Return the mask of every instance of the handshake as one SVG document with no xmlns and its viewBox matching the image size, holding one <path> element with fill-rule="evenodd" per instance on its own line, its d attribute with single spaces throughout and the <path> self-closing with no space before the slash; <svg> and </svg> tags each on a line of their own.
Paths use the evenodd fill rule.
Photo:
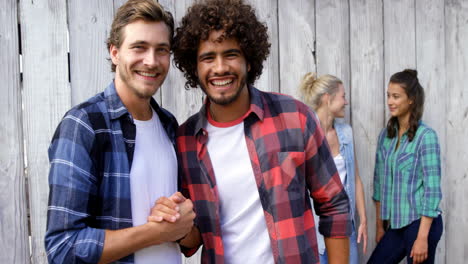
<svg viewBox="0 0 468 264">
<path fill-rule="evenodd" d="M 196 215 L 193 209 L 193 204 L 191 200 L 184 197 L 179 191 L 168 197 L 160 197 L 155 203 L 151 210 L 150 214 L 147 219 L 148 223 L 157 223 L 163 226 L 162 231 L 160 234 L 161 241 L 170 241 L 177 242 L 181 245 L 188 248 L 196 247 L 202 242 L 198 228 L 194 224 L 194 220 Z"/>
</svg>

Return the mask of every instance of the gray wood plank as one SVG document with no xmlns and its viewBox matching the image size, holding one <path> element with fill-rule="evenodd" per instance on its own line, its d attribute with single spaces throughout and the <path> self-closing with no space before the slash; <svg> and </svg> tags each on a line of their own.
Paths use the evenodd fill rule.
<svg viewBox="0 0 468 264">
<path fill-rule="evenodd" d="M 258 20 L 266 24 L 268 28 L 268 33 L 271 44 L 269 56 L 262 66 L 264 66 L 262 74 L 258 80 L 254 84 L 255 87 L 264 91 L 280 92 L 279 83 L 279 57 L 278 19 L 278 1 L 269 1 L 247 0 L 246 2 L 251 4 L 255 9 Z"/>
<path fill-rule="evenodd" d="M 171 67 L 164 83 L 160 89 L 162 106 L 170 111 L 175 115 L 180 124 L 184 122 L 189 117 L 199 111 L 203 101 L 203 91 L 199 88 L 186 90 L 184 87 L 186 79 L 184 77 L 181 71 L 171 62 Z M 192 0 L 182 0 L 177 2 L 170 0 L 159 0 L 159 3 L 167 10 L 172 13 L 175 21 L 175 27 L 178 27 L 180 21 L 185 14 L 187 9 L 194 1 Z M 181 257 L 184 264 L 201 264 L 201 248 L 194 255 L 189 258 Z"/>
<path fill-rule="evenodd" d="M 24 112 L 23 117 L 27 155 L 27 173 L 29 181 L 29 188 L 32 241 L 32 253 L 31 257 L 32 263 L 46 263 L 46 254 L 44 248 L 44 235 L 46 227 L 46 219 L 48 195 L 47 177 L 49 168 L 47 150 L 56 127 L 64 114 L 70 108 L 70 89 L 68 81 L 66 1 L 58 1 L 36 0 L 34 1 L 20 1 L 21 15 L 21 28 L 23 59 L 23 94 Z"/>
<path fill-rule="evenodd" d="M 415 48 L 416 44 L 415 35 L 415 5 L 414 0 L 393 0 L 391 1 L 384 1 L 384 41 L 385 77 L 385 92 L 387 88 L 388 82 L 392 74 L 403 70 L 406 68 L 416 68 L 416 52 Z M 389 118 L 389 113 L 388 108 L 385 108 L 386 117 Z"/>
<path fill-rule="evenodd" d="M 20 59 L 19 61 L 18 24 L 17 13 L 18 9 L 17 1 L 5 1 L 0 11 L 0 46 L 2 50 L 0 54 L 0 79 L 3 83 L 0 87 L 0 130 L 0 145 L 2 149 L 0 153 L 0 226 L 1 233 L 0 246 L 0 263 L 30 263 L 29 254 L 27 204 L 25 186 L 22 119 L 21 114 Z"/>
<path fill-rule="evenodd" d="M 203 101 L 203 93 L 200 88 L 186 90 L 184 87 L 186 80 L 181 72 L 177 69 L 173 63 L 171 63 L 171 67 L 165 81 L 160 90 L 162 97 L 162 106 L 174 114 L 180 124 L 184 122 L 189 117 L 199 111 Z M 168 10 L 172 13 L 177 27 L 180 21 L 185 14 L 187 9 L 193 2 L 193 0 L 184 0 L 175 2 L 170 0 L 160 0 L 159 2 Z"/>
<path fill-rule="evenodd" d="M 445 8 L 445 22 L 446 28 L 445 32 L 446 62 L 446 88 L 439 88 L 439 97 L 447 96 L 446 133 L 446 171 L 444 183 L 448 191 L 444 195 L 445 203 L 448 207 L 445 213 L 445 241 L 446 255 L 445 263 L 460 263 L 468 257 L 468 212 L 466 204 L 468 197 L 467 187 L 468 183 L 468 169 L 467 165 L 468 157 L 468 142 L 466 130 L 468 126 L 468 90 L 466 86 L 468 59 L 467 45 L 468 41 L 468 2 L 464 0 L 447 0 Z"/>
<path fill-rule="evenodd" d="M 350 5 L 350 41 L 351 79 L 350 105 L 355 146 L 356 158 L 359 168 L 360 176 L 363 183 L 366 203 L 368 237 L 367 254 L 363 254 L 361 245 L 359 245 L 361 263 L 366 263 L 375 245 L 375 207 L 372 199 L 373 187 L 373 177 L 375 154 L 379 132 L 384 126 L 385 96 L 383 91 L 384 83 L 383 31 L 382 10 L 382 2 L 371 0 L 351 0 Z"/>
<path fill-rule="evenodd" d="M 97 93 L 103 91 L 112 80 L 114 75 L 111 71 L 111 63 L 106 59 L 110 58 L 106 45 L 106 41 L 109 34 L 114 12 L 113 4 L 112 0 L 90 1 L 68 0 L 68 12 L 70 48 L 70 76 L 72 92 L 72 106 L 80 103 Z"/>
<path fill-rule="evenodd" d="M 441 147 L 442 169 L 442 179 L 443 195 L 448 193 L 447 177 L 445 171 L 446 164 L 445 159 L 447 151 L 445 139 L 446 141 L 446 118 L 447 96 L 441 96 L 441 87 L 446 87 L 445 70 L 445 52 L 445 39 L 444 0 L 427 0 L 425 1 L 416 1 L 415 11 L 416 13 L 416 58 L 418 74 L 418 78 L 425 91 L 425 109 L 423 119 L 429 126 L 436 130 Z M 444 263 L 446 250 L 445 246 L 446 236 L 442 236 L 438 244 L 435 263 Z M 447 212 L 446 200 L 442 199 L 440 207 L 443 212 Z"/>
<path fill-rule="evenodd" d="M 325 74 L 331 74 L 341 79 L 343 82 L 346 94 L 350 95 L 350 72 L 349 49 L 349 1 L 337 1 L 330 0 L 326 1 L 316 1 L 316 28 L 317 62 L 317 72 L 319 76 Z M 345 120 L 349 123 L 350 117 L 349 108 L 346 108 Z"/>
<path fill-rule="evenodd" d="M 127 3 L 127 0 L 113 0 L 114 10 L 114 15 L 115 13 L 119 7 L 123 5 L 126 1 Z"/>
<path fill-rule="evenodd" d="M 261 20 L 268 25 L 272 48 L 262 76 L 255 85 L 262 90 L 277 91 L 298 97 L 297 87 L 304 72 L 316 71 L 320 74 L 331 73 L 343 79 L 350 104 L 346 119 L 353 124 L 357 156 L 366 193 L 369 236 L 368 252 L 374 247 L 375 211 L 371 198 L 373 164 L 377 135 L 389 117 L 385 101 L 385 92 L 390 75 L 405 68 L 417 68 L 426 94 L 426 106 L 424 120 L 437 131 L 442 148 L 444 198 L 442 204 L 446 229 L 438 248 L 436 263 L 456 263 L 468 253 L 468 243 L 462 238 L 467 236 L 468 214 L 464 202 L 468 171 L 464 163 L 468 158 L 466 152 L 468 141 L 464 139 L 468 108 L 464 85 L 468 62 L 468 54 L 465 50 L 468 42 L 468 2 L 461 0 L 437 0 L 423 1 L 405 0 L 383 1 L 360 0 L 338 1 L 266 1 L 250 0 Z M 83 2 L 75 0 L 68 0 L 70 31 L 71 87 L 73 89 L 73 100 L 68 81 L 66 10 L 66 1 L 53 2 L 44 0 L 19 1 L 22 24 L 24 75 L 24 116 L 20 114 L 21 106 L 18 59 L 15 54 L 18 50 L 16 22 L 16 1 L 9 1 L 0 12 L 1 21 L 11 21 L 0 26 L 0 44 L 8 51 L 0 55 L 0 62 L 7 66 L 0 69 L 0 77 L 7 82 L 1 102 L 0 128 L 4 135 L 0 141 L 7 151 L 0 153 L 1 201 L 12 201 L 2 206 L 2 225 L 15 227 L 16 232 L 6 233 L 0 249 L 12 253 L 0 256 L 0 263 L 28 263 L 27 224 L 16 219 L 25 219 L 26 212 L 24 192 L 22 121 L 28 165 L 26 170 L 30 181 L 32 244 L 32 263 L 45 263 L 43 240 L 46 216 L 48 163 L 46 153 L 49 142 L 58 122 L 69 107 L 86 99 L 95 93 L 103 90 L 112 78 L 105 43 L 115 9 L 126 1 L 119 0 Z M 203 100 L 201 89 L 184 90 L 185 80 L 179 70 L 172 66 L 166 82 L 155 97 L 182 122 L 189 116 L 199 110 Z M 173 13 L 177 23 L 193 0 L 160 0 Z M 184 261 L 188 263 L 200 263 L 199 254 Z M 4 209 L 21 218 L 9 218 L 10 214 L 3 214 Z"/>
<path fill-rule="evenodd" d="M 300 82 L 303 76 L 309 72 L 316 72 L 315 45 L 315 1 L 306 0 L 294 1 L 278 0 L 278 28 L 279 26 L 278 40 L 271 40 L 279 42 L 279 60 L 280 92 L 290 95 L 301 100 L 299 89 Z"/>
</svg>

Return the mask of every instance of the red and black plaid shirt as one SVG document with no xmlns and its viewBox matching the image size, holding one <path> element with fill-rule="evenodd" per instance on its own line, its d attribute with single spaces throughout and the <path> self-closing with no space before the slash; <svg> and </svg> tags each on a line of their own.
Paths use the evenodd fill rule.
<svg viewBox="0 0 468 264">
<path fill-rule="evenodd" d="M 315 116 L 306 105 L 288 96 L 260 91 L 253 87 L 249 87 L 251 104 L 249 113 L 244 120 L 245 137 L 271 243 L 272 252 L 276 263 L 319 263 L 314 220 L 309 195 L 313 198 L 316 211 L 320 218 L 319 230 L 326 237 L 342 237 L 349 236 L 351 232 L 351 224 L 348 213 L 349 209 L 349 202 L 322 131 Z M 194 203 L 197 216 L 196 223 L 201 233 L 203 242 L 202 263 L 224 263 L 224 252 L 219 214 L 220 201 L 214 173 L 206 143 L 209 136 L 205 128 L 207 124 L 206 103 L 199 113 L 191 117 L 179 128 L 177 142 L 181 167 L 183 192 L 190 197 Z M 189 255 L 196 251 L 192 249 L 185 253 Z M 234 159 L 225 162 L 236 162 Z"/>
</svg>

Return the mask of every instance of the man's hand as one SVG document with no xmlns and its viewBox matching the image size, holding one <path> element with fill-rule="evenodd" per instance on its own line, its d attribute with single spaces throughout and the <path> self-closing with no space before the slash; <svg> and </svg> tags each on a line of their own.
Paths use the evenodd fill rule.
<svg viewBox="0 0 468 264">
<path fill-rule="evenodd" d="M 148 215 L 148 223 L 155 222 L 165 225 L 165 230 L 161 237 L 170 241 L 176 241 L 186 236 L 192 229 L 195 216 L 193 209 L 193 204 L 191 200 L 184 197 L 180 192 L 176 192 L 170 198 L 162 197 L 157 200 L 154 207 L 152 208 L 150 217 Z"/>
<path fill-rule="evenodd" d="M 104 248 L 99 263 L 108 263 L 119 259 L 143 248 L 168 242 L 173 242 L 186 236 L 190 231 L 195 229 L 193 226 L 195 215 L 191 200 L 183 198 L 184 199 L 177 200 L 178 198 L 170 196 L 181 203 L 177 203 L 179 218 L 175 222 L 161 221 L 162 222 L 149 221 L 143 225 L 117 230 L 105 230 Z"/>
<path fill-rule="evenodd" d="M 193 204 L 191 200 L 187 199 L 178 205 L 180 209 L 179 210 L 180 217 L 174 222 L 170 222 L 164 221 L 160 223 L 148 222 L 148 224 L 152 223 L 155 224 L 159 224 L 164 225 L 160 236 L 164 241 L 176 241 L 186 236 L 191 230 L 193 226 L 194 222 L 195 214 L 193 210 Z"/>
<path fill-rule="evenodd" d="M 162 222 L 164 220 L 168 222 L 174 222 L 180 218 L 180 206 L 179 204 L 183 203 L 187 199 L 179 192 L 177 192 L 168 198 L 166 197 L 160 197 L 155 203 L 155 204 L 151 210 L 150 216 L 148 216 L 148 221 L 158 222 Z"/>
</svg>

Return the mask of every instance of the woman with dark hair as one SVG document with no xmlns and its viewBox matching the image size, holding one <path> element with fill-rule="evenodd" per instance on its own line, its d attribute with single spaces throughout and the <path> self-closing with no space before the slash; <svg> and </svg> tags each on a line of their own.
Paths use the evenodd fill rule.
<svg viewBox="0 0 468 264">
<path fill-rule="evenodd" d="M 417 77 L 417 71 L 408 69 L 391 76 L 387 91 L 387 102 L 391 115 L 386 128 L 380 134 L 376 154 L 376 161 L 374 175 L 374 191 L 373 196 L 376 206 L 376 239 L 378 243 L 367 263 L 399 263 L 406 255 L 408 263 L 434 263 L 436 248 L 442 234 L 443 227 L 439 204 L 442 196 L 440 182 L 441 176 L 440 149 L 436 132 L 421 121 L 424 104 L 424 91 Z M 390 228 L 384 232 L 383 220 L 387 220 Z"/>
</svg>

